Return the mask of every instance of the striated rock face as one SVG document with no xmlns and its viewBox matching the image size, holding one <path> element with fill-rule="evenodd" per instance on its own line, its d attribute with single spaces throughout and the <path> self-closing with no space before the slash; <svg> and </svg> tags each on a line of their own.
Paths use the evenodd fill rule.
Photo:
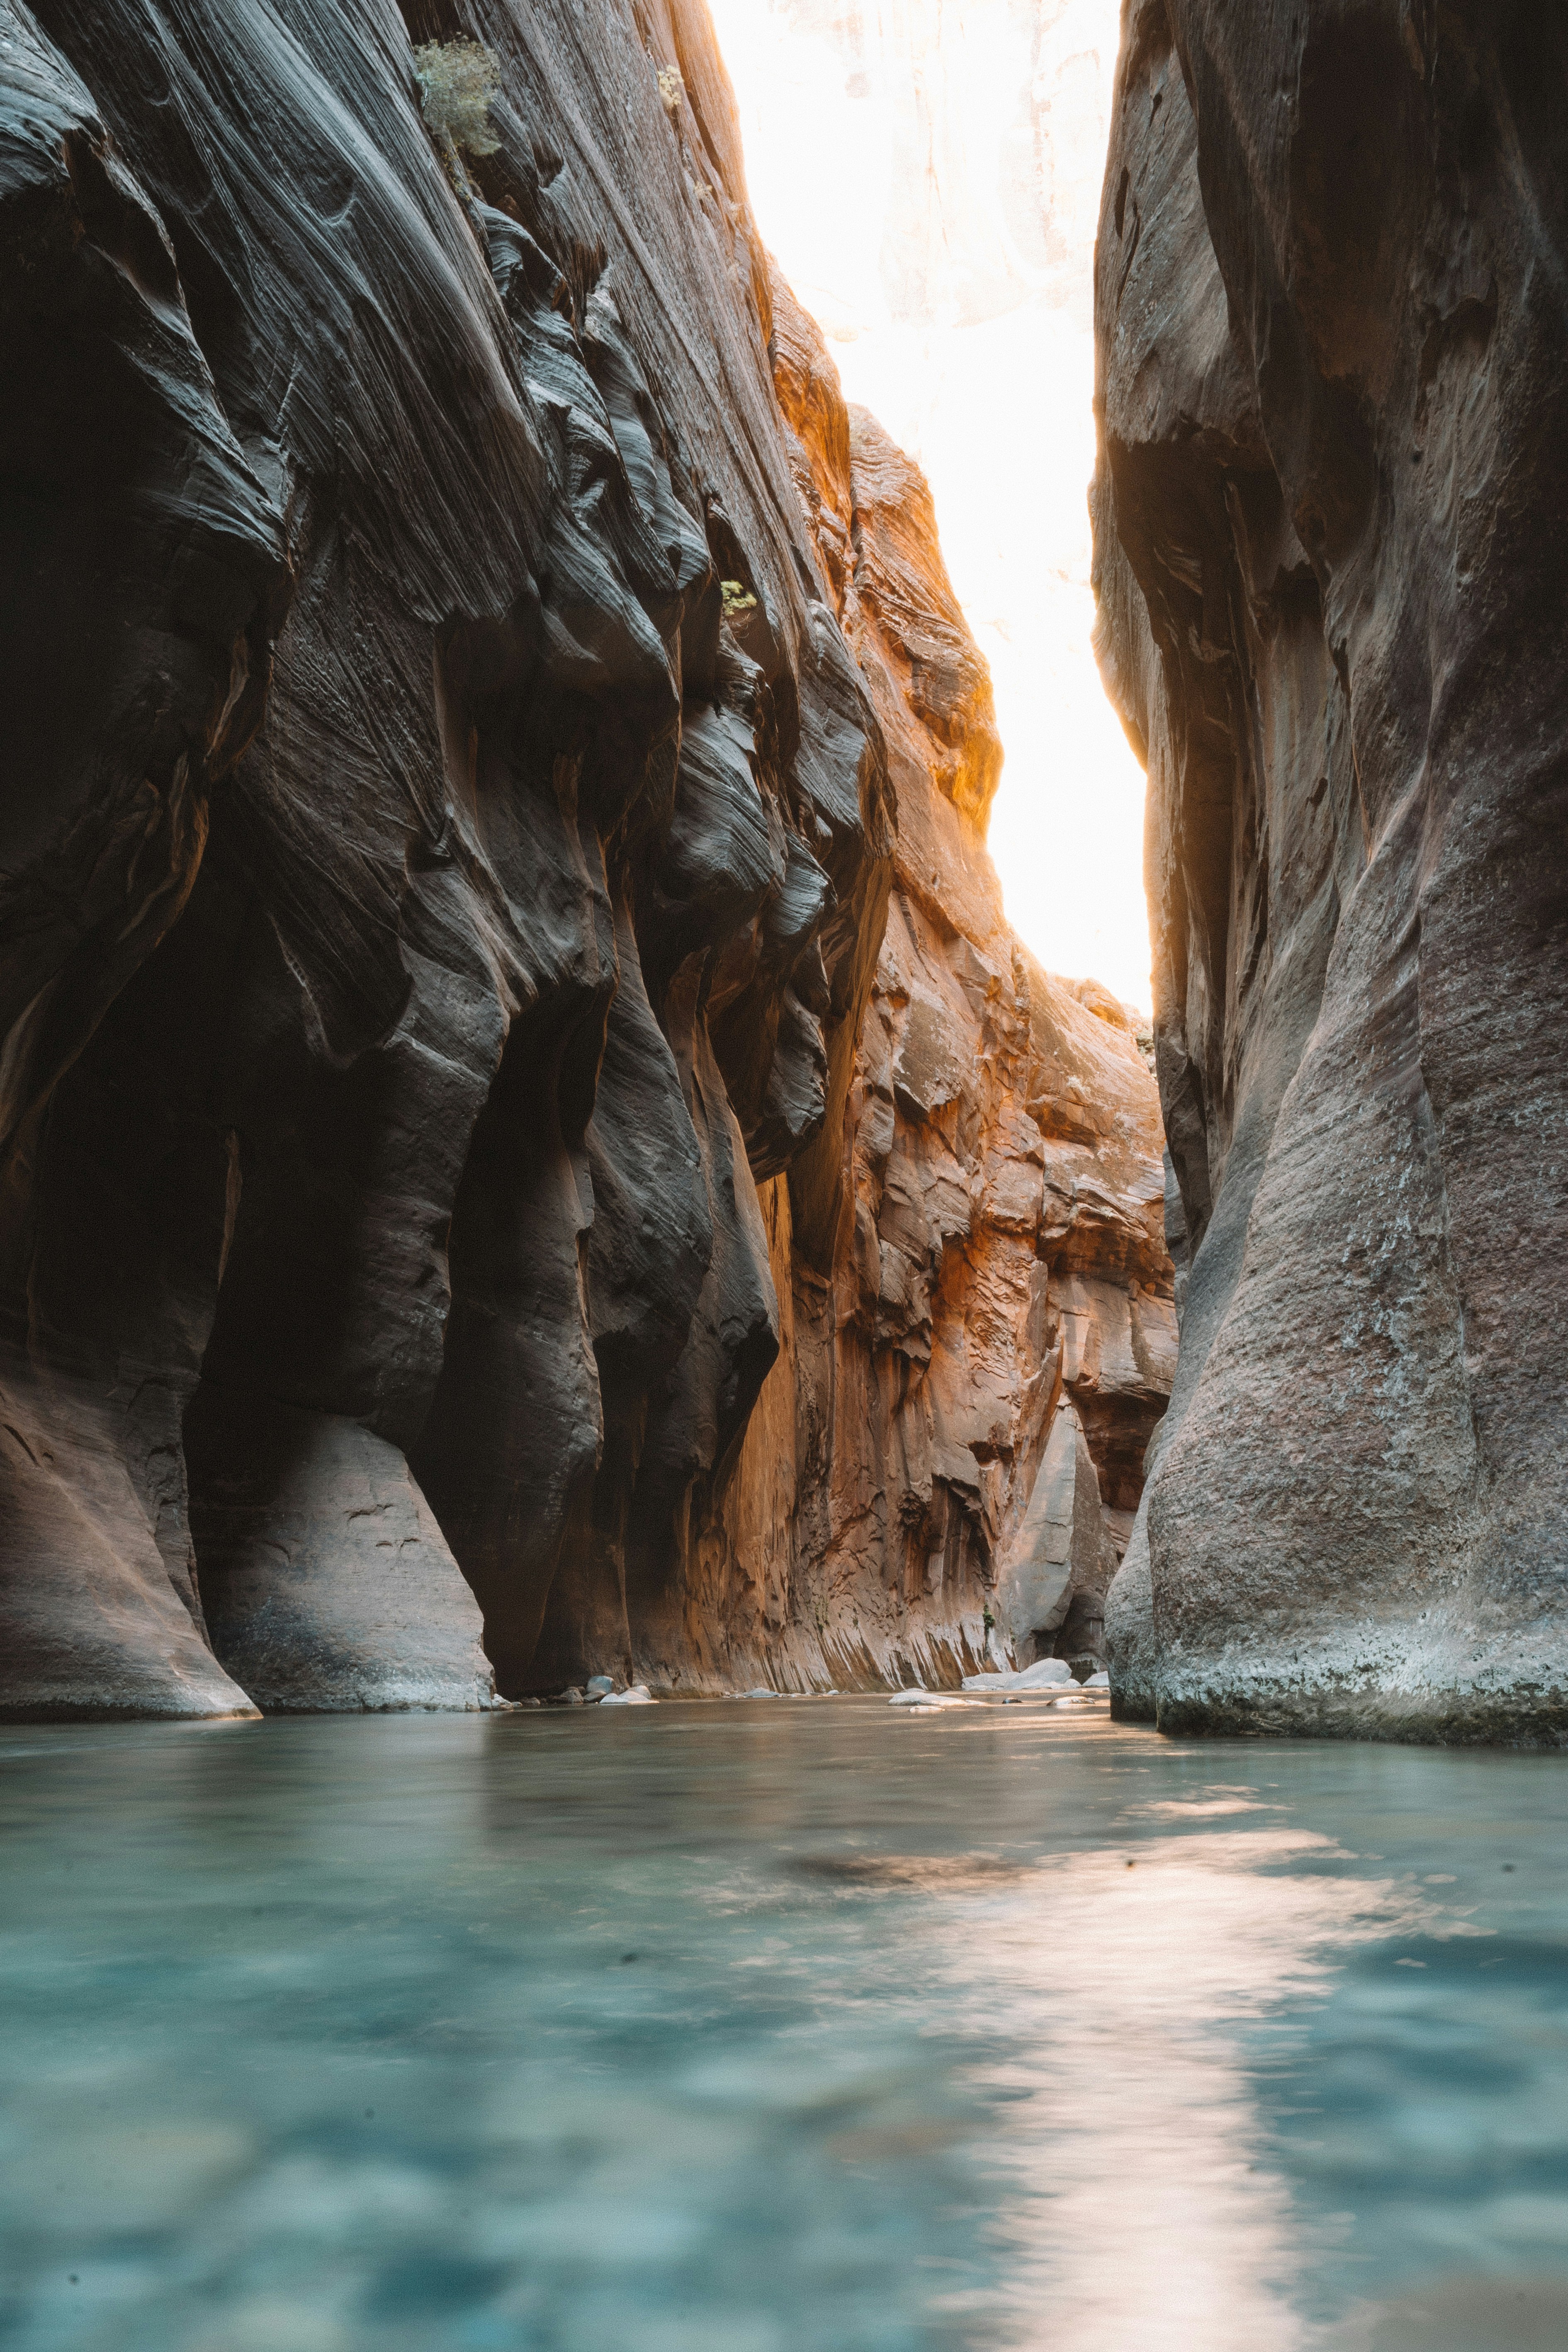
<svg viewBox="0 0 1568 2352">
<path fill-rule="evenodd" d="M 698 0 L 583 11 L 568 0 L 287 0 L 0 1 L 3 627 L 18 789 L 0 814 L 0 1714 L 483 1706 L 608 1671 L 710 1685 L 765 1656 L 800 1675 L 909 1652 L 908 1622 L 972 1624 L 1026 1507 L 1060 1379 L 1116 1507 L 1161 1394 L 1153 1098 L 1129 1038 L 1012 954 L 979 839 L 998 760 L 985 678 L 941 575 L 927 500 L 868 422 L 832 548 L 768 362 L 774 299 L 747 207 L 727 84 Z M 885 1544 L 800 1534 L 820 1469 L 843 1528 L 884 1518 Z M 912 832 L 882 967 L 895 816 Z M 1062 1096 L 1066 1127 L 1048 1144 L 1033 1106 Z M 1058 1562 L 1061 1509 L 1035 1549 Z"/>
<path fill-rule="evenodd" d="M 7 1416 L 0 1703 L 34 1709 L 484 1704 L 493 1666 L 511 1692 L 625 1630 L 620 1542 L 631 1518 L 659 1574 L 685 1490 L 733 1449 L 779 1342 L 756 1187 L 824 1124 L 829 1038 L 857 1018 L 878 931 L 888 836 L 883 758 L 864 690 L 812 570 L 766 363 L 767 298 L 706 17 L 538 7 L 256 6 L 62 0 L 5 16 L 7 317 L 7 643 L 32 787 L 5 819 Z M 465 161 L 416 82 L 410 42 L 482 33 L 497 68 Z"/>
<path fill-rule="evenodd" d="M 1561 1366 L 1558 1269 L 1568 1236 L 1568 1089 L 1559 1045 L 1568 983 L 1568 681 L 1560 523 L 1568 489 L 1568 25 L 1552 8 L 1310 0 L 1289 12 L 1129 0 L 1100 236 L 1097 293 L 1103 442 L 1095 497 L 1103 667 L 1149 768 L 1148 872 L 1155 936 L 1157 1064 L 1175 1178 L 1172 1232 L 1186 1281 L 1178 1377 L 1141 1520 L 1111 1605 L 1116 1703 L 1175 1728 L 1260 1728 L 1413 1738 L 1560 1741 L 1568 1728 L 1568 1408 Z"/>
<path fill-rule="evenodd" d="M 763 1194 L 784 1337 L 726 1491 L 697 1544 L 708 1570 L 692 1580 L 688 1657 L 699 1678 L 722 1672 L 721 1628 L 772 1679 L 953 1679 L 1009 1640 L 1019 1664 L 1049 1652 L 1099 1660 L 1103 1594 L 1142 1490 L 1142 1456 L 1173 1377 L 1176 1337 L 1155 1093 L 1124 1009 L 1093 983 L 1067 984 L 1043 972 L 1008 929 L 983 828 L 1001 765 L 987 674 L 949 588 L 925 480 L 864 410 L 846 411 L 820 334 L 776 278 L 772 296 L 774 373 L 817 556 L 880 720 L 896 805 L 897 838 L 886 925 L 858 1048 L 831 1082 L 845 1115 Z M 651 1673 L 676 1678 L 673 1652 L 653 1647 L 642 1661 Z"/>
</svg>

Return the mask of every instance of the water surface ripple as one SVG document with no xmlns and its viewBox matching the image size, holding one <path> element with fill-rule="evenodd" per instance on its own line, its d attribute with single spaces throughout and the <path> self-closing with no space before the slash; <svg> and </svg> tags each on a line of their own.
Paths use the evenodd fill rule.
<svg viewBox="0 0 1568 2352">
<path fill-rule="evenodd" d="M 1295 1743 L 1174 1743 L 1089 1710 L 970 1707 L 927 1715 L 852 1698 L 515 1714 L 1 1732 L 0 2341 L 35 2352 L 942 2352 L 959 2347 L 1145 2352 L 1523 2352 L 1568 2343 L 1568 1764 L 1552 1758 Z"/>
</svg>

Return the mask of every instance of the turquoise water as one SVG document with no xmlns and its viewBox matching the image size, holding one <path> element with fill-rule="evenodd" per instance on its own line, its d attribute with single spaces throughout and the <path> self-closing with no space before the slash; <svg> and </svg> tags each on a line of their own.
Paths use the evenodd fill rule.
<svg viewBox="0 0 1568 2352">
<path fill-rule="evenodd" d="M 1016 2345 L 1071 2352 L 1452 2352 L 1568 2344 L 1568 1763 L 1547 1758 L 1288 1743 L 1175 1744 L 1101 1713 L 981 1706 L 925 1715 L 847 1699 L 538 1712 L 487 1718 L 366 1718 L 0 1732 L 0 2338 L 18 2352 L 891 2352 Z"/>
</svg>

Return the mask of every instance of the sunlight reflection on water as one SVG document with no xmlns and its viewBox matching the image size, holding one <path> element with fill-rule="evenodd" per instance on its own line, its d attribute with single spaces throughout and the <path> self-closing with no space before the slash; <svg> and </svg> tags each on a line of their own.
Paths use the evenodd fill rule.
<svg viewBox="0 0 1568 2352">
<path fill-rule="evenodd" d="M 917 1717 L 872 1700 L 463 1718 L 287 1721 L 215 1730 L 12 1731 L 0 1739 L 3 2223 L 0 2336 L 28 2352 L 358 2352 L 370 2346 L 778 2352 L 807 2347 L 1054 2347 L 1061 2352 L 1470 2352 L 1568 2341 L 1568 2147 L 1563 1766 L 1554 1759 L 1263 1743 L 1179 1746 L 1104 1719 L 977 1708 Z"/>
<path fill-rule="evenodd" d="M 1248 1832 L 1176 1834 L 1134 1861 L 1112 1851 L 1078 1856 L 1044 1874 L 1032 1906 L 997 1921 L 977 1987 L 971 1938 L 956 1960 L 977 2031 L 1024 2032 L 1028 2052 L 994 2074 L 1018 2102 L 998 2168 L 1011 2183 L 998 2232 L 1008 2250 L 995 2299 L 1031 2341 L 1034 2315 L 1044 2306 L 1072 2314 L 1072 2343 L 1085 2352 L 1137 2345 L 1290 2351 L 1306 2340 L 1299 2297 L 1304 2263 L 1287 2182 L 1266 2158 L 1259 2090 L 1239 2030 L 1315 1990 L 1352 1943 L 1454 1928 L 1396 1881 L 1326 1876 L 1317 1865 L 1346 1857 L 1329 1837 L 1265 1826 Z M 1234 1806 L 1145 1805 L 1144 1816 L 1201 1818 Z"/>
</svg>

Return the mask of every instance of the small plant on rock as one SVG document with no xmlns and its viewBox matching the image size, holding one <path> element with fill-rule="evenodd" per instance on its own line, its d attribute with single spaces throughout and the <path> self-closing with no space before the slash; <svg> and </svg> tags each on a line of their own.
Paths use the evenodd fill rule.
<svg viewBox="0 0 1568 2352">
<path fill-rule="evenodd" d="M 413 66 L 420 91 L 423 117 L 442 152 L 455 184 L 460 190 L 469 184 L 461 153 L 482 156 L 497 152 L 500 143 L 489 125 L 488 110 L 500 87 L 500 63 L 493 51 L 476 40 L 465 39 L 447 43 L 431 42 L 413 49 Z"/>
</svg>

